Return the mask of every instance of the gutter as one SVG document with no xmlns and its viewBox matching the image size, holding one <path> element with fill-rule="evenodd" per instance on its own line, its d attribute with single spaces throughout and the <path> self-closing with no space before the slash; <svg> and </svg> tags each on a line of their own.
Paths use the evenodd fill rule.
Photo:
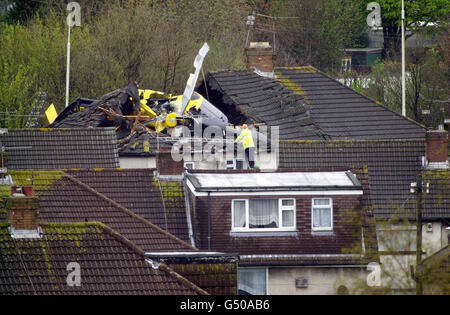
<svg viewBox="0 0 450 315">
<path fill-rule="evenodd" d="M 358 191 L 362 190 L 362 186 L 325 186 L 327 187 L 321 186 L 304 186 L 300 187 L 292 186 L 285 186 L 281 187 L 277 186 L 269 186 L 260 188 L 254 187 L 235 187 L 231 188 L 215 187 L 206 187 L 202 188 L 200 187 L 196 187 L 196 191 L 201 192 L 252 192 L 275 191 L 273 192 L 282 191 L 328 191 L 345 190 Z"/>
</svg>

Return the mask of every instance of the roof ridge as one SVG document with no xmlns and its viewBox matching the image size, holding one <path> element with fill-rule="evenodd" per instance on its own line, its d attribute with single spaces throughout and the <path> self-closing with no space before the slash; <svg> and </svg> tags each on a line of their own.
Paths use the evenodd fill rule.
<svg viewBox="0 0 450 315">
<path fill-rule="evenodd" d="M 64 172 L 64 174 L 68 179 L 82 187 L 86 190 L 92 193 L 98 197 L 106 201 L 115 207 L 126 213 L 132 217 L 138 220 L 152 228 L 158 232 L 163 234 L 175 241 L 195 251 L 199 250 L 190 244 L 180 239 L 171 233 L 165 230 L 154 224 L 150 221 L 144 218 L 130 210 L 111 199 L 74 177 Z"/>
</svg>

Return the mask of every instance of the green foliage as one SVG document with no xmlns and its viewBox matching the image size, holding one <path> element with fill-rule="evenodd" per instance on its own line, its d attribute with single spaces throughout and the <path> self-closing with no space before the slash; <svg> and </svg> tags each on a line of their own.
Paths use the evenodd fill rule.
<svg viewBox="0 0 450 315">
<path fill-rule="evenodd" d="M 431 49 L 424 54 L 421 58 L 408 61 L 406 69 L 406 94 L 407 116 L 416 121 L 428 127 L 435 128 L 449 115 L 448 108 L 445 107 L 443 101 L 448 98 L 449 71 L 444 69 L 444 61 L 440 53 L 435 49 Z M 396 112 L 401 113 L 401 66 L 399 62 L 388 60 L 383 63 L 376 65 L 369 77 L 368 83 L 368 87 L 364 92 L 368 96 L 385 105 Z M 429 110 L 431 114 L 423 114 L 422 110 Z"/>
<path fill-rule="evenodd" d="M 79 0 L 82 10 L 82 25 L 71 30 L 71 61 L 70 102 L 79 97 L 98 98 L 107 93 L 134 81 L 144 88 L 164 91 L 170 93 L 182 93 L 188 77 L 193 70 L 193 59 L 205 41 L 211 44 L 211 50 L 204 66 L 205 73 L 221 68 L 240 68 L 244 67 L 243 46 L 245 31 L 244 15 L 249 11 L 244 2 L 229 0 L 214 2 L 203 0 L 176 1 L 172 0 L 162 2 L 157 0 L 115 1 L 103 3 Z M 55 104 L 58 112 L 62 111 L 65 100 L 65 84 L 67 43 L 66 6 L 53 4 L 45 5 L 45 14 L 36 14 L 24 24 L 0 22 L 0 125 L 12 128 L 23 128 L 39 91 L 48 92 L 48 101 Z"/>
<path fill-rule="evenodd" d="M 413 1 L 405 1 L 405 23 L 408 30 L 407 37 L 409 37 L 424 30 L 430 23 L 436 23 L 438 27 L 442 27 L 443 25 L 448 23 L 448 17 L 450 13 L 450 2 L 447 0 L 415 0 Z M 381 8 L 382 25 L 384 34 L 384 48 L 390 53 L 399 53 L 401 39 L 400 35 L 401 17 L 401 1 L 397 0 L 379 0 L 378 2 Z M 367 3 L 371 1 L 367 0 Z"/>
<path fill-rule="evenodd" d="M 365 36 L 365 9 L 360 1 L 340 0 L 319 1 L 307 0 L 286 0 L 283 4 L 281 15 L 299 17 L 295 19 L 280 20 L 278 28 L 277 37 L 280 45 L 279 61 L 286 65 L 312 65 L 332 73 L 339 68 L 343 48 L 364 46 Z"/>
</svg>

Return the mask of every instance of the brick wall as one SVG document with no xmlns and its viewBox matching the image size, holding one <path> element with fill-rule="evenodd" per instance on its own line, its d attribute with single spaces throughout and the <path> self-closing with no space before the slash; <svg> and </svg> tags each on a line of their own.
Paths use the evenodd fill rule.
<svg viewBox="0 0 450 315">
<path fill-rule="evenodd" d="M 159 151 L 156 155 L 156 166 L 158 171 L 160 175 L 179 175 L 183 173 L 184 169 L 184 165 L 183 160 L 179 161 L 174 161 L 171 154 L 171 151 Z"/>
<path fill-rule="evenodd" d="M 11 223 L 14 228 L 18 230 L 36 230 L 39 226 L 39 203 L 37 197 L 12 197 L 8 199 L 8 207 L 7 222 Z"/>
<path fill-rule="evenodd" d="M 333 198 L 333 233 L 313 233 L 311 229 L 311 205 L 312 199 L 318 196 L 283 196 L 283 198 L 296 198 L 296 217 L 297 231 L 295 236 L 289 235 L 265 236 L 261 234 L 257 236 L 238 236 L 230 235 L 232 215 L 231 211 L 233 197 L 211 196 L 211 250 L 241 254 L 341 254 L 343 249 L 349 249 L 361 242 L 361 225 L 356 214 L 361 212 L 361 196 L 357 195 L 349 196 L 325 196 Z M 196 213 L 196 235 L 200 242 L 196 247 L 207 250 L 208 224 L 208 206 L 207 197 L 196 197 L 194 202 L 192 211 Z M 246 199 L 255 198 L 254 196 L 239 196 L 239 199 Z M 278 198 L 277 196 L 265 196 L 261 199 Z"/>
</svg>

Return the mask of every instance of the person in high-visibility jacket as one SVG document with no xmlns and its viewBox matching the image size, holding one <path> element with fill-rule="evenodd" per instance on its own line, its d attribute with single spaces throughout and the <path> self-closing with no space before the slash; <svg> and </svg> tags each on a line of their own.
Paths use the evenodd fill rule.
<svg viewBox="0 0 450 315">
<path fill-rule="evenodd" d="M 235 141 L 235 142 L 239 142 L 242 141 L 245 152 L 245 156 L 249 166 L 253 169 L 255 164 L 254 157 L 254 150 L 255 146 L 251 132 L 246 124 L 243 125 L 243 129 L 242 131 Z"/>
</svg>

